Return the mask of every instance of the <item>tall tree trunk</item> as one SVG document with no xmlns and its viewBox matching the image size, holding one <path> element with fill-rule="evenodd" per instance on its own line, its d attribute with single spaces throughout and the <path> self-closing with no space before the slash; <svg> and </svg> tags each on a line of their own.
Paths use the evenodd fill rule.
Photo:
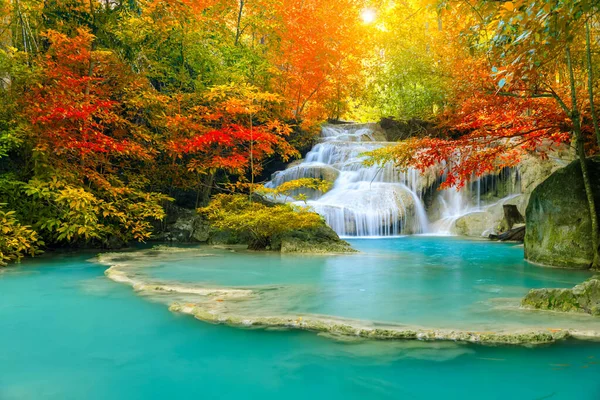
<svg viewBox="0 0 600 400">
<path fill-rule="evenodd" d="M 88 76 L 89 80 L 86 84 L 85 93 L 86 98 L 90 95 L 91 83 L 94 71 L 94 64 L 93 53 L 95 49 L 96 38 L 95 36 L 97 33 L 95 13 L 94 6 L 94 1 L 90 0 L 89 4 L 90 8 L 90 12 L 92 19 L 92 27 L 91 32 L 94 36 L 91 41 L 90 46 L 90 52 L 88 72 Z"/>
<path fill-rule="evenodd" d="M 581 118 L 577 103 L 577 95 L 571 57 L 570 47 L 566 46 L 566 56 L 570 82 L 571 96 L 571 113 L 570 117 L 573 123 L 573 131 L 575 136 L 577 153 L 582 172 L 582 175 L 587 198 L 592 227 L 592 238 L 593 254 L 592 269 L 600 268 L 599 240 L 598 221 L 598 216 L 596 210 L 594 195 L 592 190 L 590 177 L 586 157 L 583 137 L 581 129 Z"/>
<path fill-rule="evenodd" d="M 234 41 L 235 46 L 237 46 L 239 42 L 241 35 L 242 31 L 241 24 L 243 13 L 244 8 L 245 4 L 245 0 L 240 0 L 240 4 L 238 14 L 236 27 L 236 31 L 235 42 Z"/>
<path fill-rule="evenodd" d="M 253 199 L 252 200 L 254 189 L 254 178 L 255 180 L 254 171 L 254 158 L 253 151 L 254 153 L 253 132 L 253 116 L 251 113 L 250 118 L 250 152 L 249 156 L 250 156 L 251 181 L 251 185 L 249 193 L 249 200 L 251 204 Z"/>
<path fill-rule="evenodd" d="M 600 128 L 598 124 L 598 119 L 596 113 L 594 102 L 594 95 L 593 91 L 594 87 L 594 80 L 592 59 L 591 52 L 591 46 L 590 29 L 589 20 L 586 23 L 586 53 L 587 57 L 588 77 L 588 86 L 590 106 L 590 110 L 597 141 L 597 145 L 600 146 Z"/>
</svg>

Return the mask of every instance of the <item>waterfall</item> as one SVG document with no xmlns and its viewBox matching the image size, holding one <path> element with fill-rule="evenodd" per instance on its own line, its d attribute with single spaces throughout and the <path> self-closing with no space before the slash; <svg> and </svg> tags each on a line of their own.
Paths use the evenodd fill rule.
<svg viewBox="0 0 600 400">
<path fill-rule="evenodd" d="M 302 178 L 314 178 L 323 179 L 333 183 L 332 189 L 326 195 L 310 189 L 300 189 L 291 195 L 304 194 L 308 202 L 295 202 L 300 205 L 307 205 L 322 216 L 330 227 L 342 237 L 371 237 L 429 233 L 436 234 L 450 234 L 457 219 L 469 213 L 481 211 L 498 202 L 498 198 L 519 194 L 519 178 L 517 169 L 506 169 L 497 174 L 488 175 L 472 181 L 460 190 L 453 189 L 437 190 L 445 176 L 438 176 L 444 169 L 443 165 L 433 168 L 429 176 L 422 176 L 416 169 L 399 170 L 390 164 L 368 167 L 363 164 L 365 152 L 394 144 L 386 141 L 376 124 L 323 125 L 320 140 L 300 163 L 295 163 L 283 171 L 276 172 L 266 186 L 273 188 L 286 182 Z M 426 212 L 424 198 L 427 193 L 432 195 Z M 428 214 L 435 222 L 430 224 Z"/>
<path fill-rule="evenodd" d="M 461 217 L 471 213 L 484 211 L 493 206 L 515 197 L 521 193 L 520 188 L 520 177 L 518 168 L 506 168 L 498 174 L 492 174 L 484 176 L 478 179 L 475 176 L 466 186 L 459 190 L 452 188 L 439 191 L 436 198 L 440 209 L 439 218 L 432 225 L 432 231 L 437 234 L 444 235 L 452 234 L 452 229 L 456 221 Z"/>
<path fill-rule="evenodd" d="M 332 190 L 323 195 L 316 193 L 305 193 L 310 196 L 306 204 L 324 217 L 328 225 L 341 236 L 393 236 L 428 232 L 428 220 L 421 196 L 423 189 L 418 171 L 412 169 L 402 173 L 391 165 L 367 167 L 363 165 L 364 152 L 390 145 L 377 131 L 374 123 L 351 125 L 323 125 L 320 141 L 307 155 L 303 162 L 275 174 L 267 186 L 276 187 L 284 182 L 307 177 L 324 179 L 333 182 Z"/>
</svg>

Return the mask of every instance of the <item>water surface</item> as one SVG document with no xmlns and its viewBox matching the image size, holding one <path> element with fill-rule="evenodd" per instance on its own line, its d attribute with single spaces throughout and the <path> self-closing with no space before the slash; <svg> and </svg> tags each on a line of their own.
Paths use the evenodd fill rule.
<svg viewBox="0 0 600 400">
<path fill-rule="evenodd" d="M 532 288 L 553 287 L 572 287 L 590 276 L 588 272 L 543 268 L 523 261 L 523 246 L 446 237 L 414 236 L 401 238 L 368 240 L 351 240 L 353 247 L 362 250 L 360 254 L 329 256 L 300 256 L 250 252 L 233 252 L 208 248 L 187 254 L 158 253 L 128 261 L 131 266 L 140 266 L 138 273 L 154 281 L 192 284 L 210 287 L 265 289 L 258 297 L 230 305 L 229 313 L 252 316 L 291 316 L 313 314 L 418 327 L 483 331 L 498 331 L 534 328 L 600 330 L 600 320 L 587 315 L 575 315 L 523 310 L 519 308 L 521 298 Z"/>
<path fill-rule="evenodd" d="M 114 283 L 105 278 L 103 266 L 86 262 L 90 255 L 46 257 L 0 272 L 0 399 L 125 399 L 205 398 L 210 399 L 260 398 L 265 399 L 542 399 L 600 399 L 600 343 L 570 342 L 534 348 L 485 346 L 411 341 L 342 343 L 307 332 L 248 330 L 206 324 L 185 316 L 170 313 L 164 305 L 139 296 L 127 286 Z M 260 263 L 273 270 L 298 268 L 293 283 L 303 277 L 305 283 L 312 284 L 315 280 L 341 282 L 343 276 L 353 277 L 361 267 L 387 276 L 390 284 L 363 276 L 361 288 L 370 290 L 400 283 L 403 275 L 386 275 L 384 265 L 402 265 L 402 258 L 386 258 L 385 253 L 394 253 L 397 245 L 393 240 L 352 242 L 363 250 L 380 250 L 385 263 L 376 263 L 378 256 L 365 254 L 359 266 L 345 258 L 320 258 L 319 265 L 309 272 L 300 270 L 303 265 L 312 265 L 317 258 L 303 257 L 284 265 L 266 262 L 277 257 L 258 255 L 243 259 L 251 263 Z M 516 288 L 530 283 L 560 282 L 567 286 L 577 277 L 561 271 L 549 275 L 530 266 L 519 264 L 516 256 L 494 262 L 487 272 L 457 270 L 460 256 L 452 263 L 441 253 L 427 255 L 432 265 L 447 272 L 444 276 L 465 276 L 513 284 Z M 289 274 L 261 276 L 248 272 L 254 284 L 281 283 Z M 247 278 L 211 274 L 204 277 L 216 283 L 248 284 Z M 458 252 L 469 249 L 464 262 L 478 253 L 477 247 L 448 240 L 447 245 Z M 441 291 L 459 293 L 467 280 L 460 279 L 445 286 L 438 282 Z M 405 242 L 415 253 L 428 242 L 416 238 Z M 422 271 L 423 282 L 440 280 L 439 273 Z M 497 250 L 503 258 L 514 251 L 510 246 L 499 246 Z M 343 293 L 332 297 L 347 298 L 339 284 L 331 284 Z M 244 264 L 230 266 L 231 271 L 242 271 Z M 512 278 L 503 276 L 520 265 Z M 324 268 L 328 273 L 312 274 Z M 183 271 L 173 273 L 183 278 Z"/>
</svg>

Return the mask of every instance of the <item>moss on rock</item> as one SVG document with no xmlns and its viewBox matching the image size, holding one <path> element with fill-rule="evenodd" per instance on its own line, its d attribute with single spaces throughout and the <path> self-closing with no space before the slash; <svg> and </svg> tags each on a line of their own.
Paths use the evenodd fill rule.
<svg viewBox="0 0 600 400">
<path fill-rule="evenodd" d="M 349 243 L 343 240 L 329 227 L 324 224 L 314 228 L 297 230 L 289 232 L 274 238 L 271 243 L 272 249 L 281 251 L 281 253 L 306 253 L 317 254 L 340 253 L 351 253 L 356 252 Z"/>
<path fill-rule="evenodd" d="M 571 289 L 532 289 L 522 301 L 522 306 L 531 308 L 556 311 L 561 312 L 573 312 L 586 313 L 597 316 L 600 315 L 600 276 L 595 276 L 580 284 Z"/>
<path fill-rule="evenodd" d="M 576 161 L 555 172 L 535 189 L 531 195 L 527 209 L 526 214 L 525 258 L 536 263 L 564 268 L 585 269 L 590 267 L 593 256 L 591 233 L 591 222 L 588 205 L 579 162 Z M 600 158 L 591 158 L 588 162 L 596 202 L 600 204 Z"/>
</svg>

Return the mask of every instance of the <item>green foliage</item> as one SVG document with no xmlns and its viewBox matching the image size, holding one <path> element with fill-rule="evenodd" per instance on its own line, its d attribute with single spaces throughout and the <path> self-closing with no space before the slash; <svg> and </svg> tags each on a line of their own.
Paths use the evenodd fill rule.
<svg viewBox="0 0 600 400">
<path fill-rule="evenodd" d="M 438 14 L 434 8 L 416 1 L 398 3 L 382 11 L 382 27 L 377 32 L 374 39 L 378 54 L 366 66 L 367 75 L 366 80 L 367 84 L 364 93 L 364 103 L 355 113 L 360 118 L 363 113 L 371 119 L 379 117 L 392 117 L 402 120 L 417 118 L 428 120 L 433 118 L 443 109 L 451 90 L 451 83 L 449 76 L 448 55 L 443 53 L 443 49 L 434 44 L 442 34 L 438 19 Z"/>
<path fill-rule="evenodd" d="M 18 87 L 20 83 L 24 81 L 35 82 L 36 74 L 36 70 L 27 65 L 27 60 L 26 55 L 14 48 L 10 48 L 4 49 L 0 47 L 0 159 L 8 156 L 9 152 L 18 149 L 23 141 L 23 130 L 24 128 L 18 119 L 14 118 L 19 109 L 18 101 L 19 93 Z"/>
<path fill-rule="evenodd" d="M 169 197 L 154 193 L 147 193 L 131 188 L 113 188 L 101 196 L 83 188 L 69 184 L 54 177 L 50 180 L 33 179 L 25 183 L 17 181 L 4 180 L 0 181 L 0 195 L 11 202 L 21 219 L 28 222 L 36 232 L 43 237 L 47 244 L 86 243 L 94 242 L 103 243 L 116 239 L 122 242 L 134 240 L 142 241 L 151 237 L 151 221 L 163 219 L 165 214 L 161 204 Z"/>
<path fill-rule="evenodd" d="M 306 201 L 307 199 L 305 194 L 301 192 L 305 189 L 311 189 L 323 193 L 323 194 L 331 190 L 333 183 L 325 180 L 313 178 L 303 178 L 286 182 L 273 189 L 264 187 L 260 188 L 256 191 L 260 194 L 264 194 L 276 196 L 285 196 L 284 202 L 289 197 L 302 201 Z"/>
<path fill-rule="evenodd" d="M 26 255 L 33 256 L 40 252 L 38 247 L 44 244 L 39 239 L 37 233 L 29 227 L 21 225 L 16 218 L 14 211 L 3 211 L 4 204 L 0 204 L 0 267 L 5 266 L 10 262 L 19 261 Z"/>
<path fill-rule="evenodd" d="M 259 202 L 250 202 L 247 196 L 241 195 L 226 195 L 222 194 L 216 196 L 207 207 L 199 209 L 199 212 L 206 216 L 210 223 L 216 228 L 233 232 L 250 238 L 250 248 L 256 250 L 267 248 L 271 243 L 271 239 L 275 236 L 298 229 L 311 228 L 320 226 L 324 223 L 321 217 L 307 208 L 293 206 L 288 204 L 284 204 L 269 206 Z"/>
</svg>

